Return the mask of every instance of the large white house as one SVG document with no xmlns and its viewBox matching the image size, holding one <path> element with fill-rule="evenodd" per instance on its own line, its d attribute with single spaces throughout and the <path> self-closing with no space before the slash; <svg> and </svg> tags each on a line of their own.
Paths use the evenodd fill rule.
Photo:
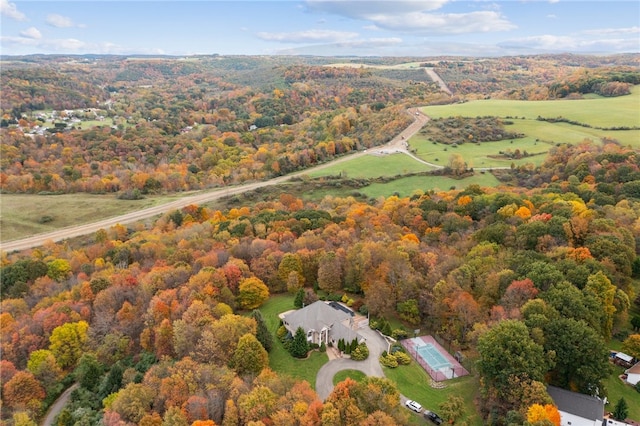
<svg viewBox="0 0 640 426">
<path fill-rule="evenodd" d="M 355 329 L 358 327 L 354 312 L 348 308 L 336 302 L 331 302 L 317 301 L 301 309 L 294 311 L 286 312 L 280 315 L 284 325 L 289 332 L 294 335 L 300 326 L 305 332 L 309 343 L 314 343 L 320 345 L 323 341 L 326 345 L 330 343 L 336 346 L 338 341 L 342 339 L 347 343 L 352 342 L 355 338 L 359 342 L 366 340 Z"/>
<path fill-rule="evenodd" d="M 592 396 L 578 393 L 551 386 L 547 386 L 547 391 L 553 400 L 559 411 L 561 416 L 561 426 L 602 426 L 604 417 L 604 402 L 602 399 Z"/>
</svg>

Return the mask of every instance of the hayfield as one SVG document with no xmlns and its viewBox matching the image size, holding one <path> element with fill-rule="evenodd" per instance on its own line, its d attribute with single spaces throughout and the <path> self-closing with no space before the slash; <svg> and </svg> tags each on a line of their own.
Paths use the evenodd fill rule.
<svg viewBox="0 0 640 426">
<path fill-rule="evenodd" d="M 590 97 L 585 99 L 571 100 L 529 101 L 503 100 L 480 100 L 457 104 L 423 107 L 422 111 L 427 115 L 433 118 L 455 116 L 462 116 L 473 117 L 480 116 L 517 117 L 535 120 L 538 116 L 548 118 L 561 117 L 593 126 L 606 128 L 618 126 L 640 126 L 640 86 L 634 86 L 630 95 L 611 98 L 597 97 Z"/>
<path fill-rule="evenodd" d="M 403 174 L 423 172 L 435 169 L 434 168 L 416 161 L 408 156 L 401 154 L 393 154 L 381 156 L 369 155 L 340 163 L 327 168 L 309 173 L 310 177 L 315 178 L 323 176 L 333 176 L 340 175 L 344 177 L 355 178 L 363 178 L 367 179 L 372 178 L 394 176 Z"/>
<path fill-rule="evenodd" d="M 409 197 L 417 191 L 439 190 L 446 191 L 452 188 L 459 189 L 463 189 L 472 184 L 476 184 L 482 187 L 494 187 L 499 186 L 499 182 L 490 172 L 482 173 L 476 172 L 474 176 L 461 179 L 457 179 L 441 176 L 414 176 L 401 178 L 387 183 L 375 183 L 359 190 L 359 192 L 364 194 L 371 198 L 386 197 L 396 193 L 401 197 Z"/>
</svg>

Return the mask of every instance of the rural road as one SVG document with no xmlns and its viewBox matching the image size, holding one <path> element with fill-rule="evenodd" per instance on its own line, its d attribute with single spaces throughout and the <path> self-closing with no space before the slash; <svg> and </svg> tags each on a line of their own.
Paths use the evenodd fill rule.
<svg viewBox="0 0 640 426">
<path fill-rule="evenodd" d="M 68 402 L 73 391 L 78 388 L 79 385 L 76 383 L 63 392 L 58 398 L 50 407 L 41 425 L 42 426 L 53 426 L 56 417 Z"/>
<path fill-rule="evenodd" d="M 201 204 L 264 187 L 280 184 L 294 178 L 369 154 L 384 154 L 398 152 L 402 152 L 410 155 L 406 149 L 406 140 L 418 132 L 429 119 L 417 109 L 412 108 L 407 111 L 415 119 L 412 123 L 389 142 L 382 146 L 349 154 L 326 163 L 298 172 L 264 181 L 218 189 L 184 197 L 178 200 L 98 221 L 60 229 L 45 233 L 38 234 L 22 239 L 4 242 L 0 243 L 0 251 L 11 252 L 24 250 L 40 246 L 49 241 L 59 242 L 63 240 L 93 233 L 101 229 L 106 229 L 119 224 L 127 224 L 147 219 L 193 204 Z"/>
</svg>

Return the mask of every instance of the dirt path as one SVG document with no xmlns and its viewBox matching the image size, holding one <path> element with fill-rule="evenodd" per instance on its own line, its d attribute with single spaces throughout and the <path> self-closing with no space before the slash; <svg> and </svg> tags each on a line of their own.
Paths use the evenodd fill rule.
<svg viewBox="0 0 640 426">
<path fill-rule="evenodd" d="M 84 224 L 35 235 L 22 239 L 0 243 L 0 250 L 7 252 L 20 251 L 40 246 L 49 241 L 57 242 L 63 240 L 93 233 L 101 229 L 106 229 L 118 224 L 127 224 L 153 218 L 173 210 L 179 209 L 192 204 L 201 204 L 264 187 L 280 184 L 292 178 L 304 175 L 314 171 L 321 170 L 343 162 L 352 160 L 370 153 L 375 153 L 379 154 L 406 151 L 406 141 L 418 131 L 430 119 L 416 109 L 409 109 L 408 112 L 415 120 L 404 130 L 384 146 L 349 154 L 329 162 L 298 172 L 264 181 L 229 187 L 187 196 L 178 200 L 91 223 Z"/>
<path fill-rule="evenodd" d="M 426 72 L 432 80 L 438 84 L 441 90 L 449 94 L 450 95 L 452 95 L 452 91 L 450 90 L 446 84 L 442 79 L 435 71 L 434 69 L 429 67 L 425 67 Z"/>
<path fill-rule="evenodd" d="M 73 391 L 78 388 L 79 385 L 76 383 L 63 392 L 58 398 L 50 407 L 44 419 L 41 424 L 41 426 L 53 426 L 55 418 L 66 405 L 68 402 Z"/>
</svg>

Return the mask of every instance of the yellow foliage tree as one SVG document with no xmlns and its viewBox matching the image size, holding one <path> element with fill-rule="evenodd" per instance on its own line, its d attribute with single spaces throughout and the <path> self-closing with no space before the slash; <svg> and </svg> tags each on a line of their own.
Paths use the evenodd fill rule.
<svg viewBox="0 0 640 426">
<path fill-rule="evenodd" d="M 528 423 L 534 425 L 539 422 L 549 421 L 555 425 L 560 426 L 560 414 L 558 410 L 554 405 L 550 404 L 545 404 L 544 406 L 540 404 L 532 404 L 527 411 L 527 419 Z"/>
</svg>

